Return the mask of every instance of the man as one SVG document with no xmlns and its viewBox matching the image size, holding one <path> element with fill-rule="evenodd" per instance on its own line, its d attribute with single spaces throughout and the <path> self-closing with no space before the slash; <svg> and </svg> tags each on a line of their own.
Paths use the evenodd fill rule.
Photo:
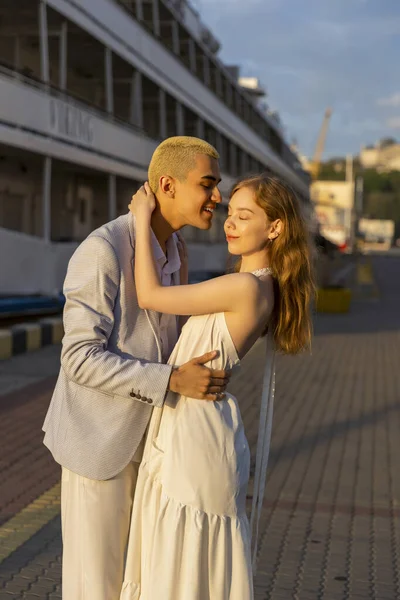
<svg viewBox="0 0 400 600">
<path fill-rule="evenodd" d="M 139 309 L 134 284 L 134 258 L 135 228 L 134 217 L 129 213 L 95 230 L 77 249 L 70 261 L 65 282 L 64 336 L 59 377 L 43 428 L 45 432 L 44 442 L 62 468 L 62 486 L 61 501 L 63 544 L 63 600 L 119 600 L 133 497 L 147 428 L 153 407 L 161 407 L 169 391 L 204 400 L 221 399 L 229 377 L 226 372 L 210 370 L 204 365 L 216 355 L 212 351 L 177 368 L 164 364 L 178 339 L 177 317 Z M 152 218 L 155 253 L 163 285 L 179 284 L 180 261 L 175 232 L 186 224 L 205 230 L 211 227 L 213 210 L 222 199 L 217 187 L 220 180 L 217 151 L 205 141 L 189 137 L 168 138 L 156 149 L 149 167 L 149 182 L 159 202 Z"/>
</svg>

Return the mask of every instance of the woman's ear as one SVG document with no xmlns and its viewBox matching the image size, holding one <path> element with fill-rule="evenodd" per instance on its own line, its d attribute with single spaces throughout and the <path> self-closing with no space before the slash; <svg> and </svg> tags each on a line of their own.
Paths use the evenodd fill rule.
<svg viewBox="0 0 400 600">
<path fill-rule="evenodd" d="M 282 233 L 283 229 L 283 224 L 281 220 L 277 219 L 271 223 L 270 231 L 268 236 L 271 241 L 275 239 Z"/>
</svg>

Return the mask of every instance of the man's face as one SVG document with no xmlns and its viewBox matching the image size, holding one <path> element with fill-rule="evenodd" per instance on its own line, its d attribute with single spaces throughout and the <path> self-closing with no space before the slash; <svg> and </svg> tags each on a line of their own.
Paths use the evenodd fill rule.
<svg viewBox="0 0 400 600">
<path fill-rule="evenodd" d="M 214 208 L 222 201 L 221 195 L 217 187 L 220 181 L 220 173 L 218 160 L 203 154 L 199 154 L 196 159 L 196 167 L 189 172 L 185 181 L 181 181 L 175 180 L 174 212 L 181 223 L 181 226 L 190 225 L 200 229 L 207 230 L 211 228 Z"/>
</svg>

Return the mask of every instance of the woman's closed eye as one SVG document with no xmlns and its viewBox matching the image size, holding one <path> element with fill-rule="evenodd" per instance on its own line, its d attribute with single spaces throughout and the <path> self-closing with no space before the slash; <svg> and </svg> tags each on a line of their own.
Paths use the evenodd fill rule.
<svg viewBox="0 0 400 600">
<path fill-rule="evenodd" d="M 240 221 L 241 220 L 249 220 L 250 217 L 242 216 L 240 214 L 238 215 L 237 215 Z M 231 218 L 233 217 L 232 213 L 229 213 L 228 211 L 227 218 Z"/>
</svg>

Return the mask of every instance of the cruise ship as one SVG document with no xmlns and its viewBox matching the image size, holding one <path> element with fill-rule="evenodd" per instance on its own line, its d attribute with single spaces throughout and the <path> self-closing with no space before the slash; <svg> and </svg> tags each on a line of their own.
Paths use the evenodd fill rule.
<svg viewBox="0 0 400 600">
<path fill-rule="evenodd" d="M 226 204 L 217 212 L 210 232 L 186 229 L 192 271 L 225 271 L 227 257 L 222 224 L 226 214 L 227 195 L 235 179 L 248 173 L 266 171 L 279 175 L 295 188 L 308 215 L 312 213 L 309 195 L 309 177 L 286 142 L 278 121 L 260 102 L 259 91 L 238 77 L 237 69 L 224 64 L 219 57 L 219 41 L 206 26 L 197 11 L 185 0 L 16 0 L 0 0 L 0 295 L 23 294 L 55 294 L 61 289 L 67 263 L 77 244 L 95 228 L 125 212 L 132 194 L 147 177 L 147 167 L 154 149 L 164 138 L 174 135 L 195 135 L 212 143 L 220 152 L 222 179 L 221 190 Z"/>
</svg>

